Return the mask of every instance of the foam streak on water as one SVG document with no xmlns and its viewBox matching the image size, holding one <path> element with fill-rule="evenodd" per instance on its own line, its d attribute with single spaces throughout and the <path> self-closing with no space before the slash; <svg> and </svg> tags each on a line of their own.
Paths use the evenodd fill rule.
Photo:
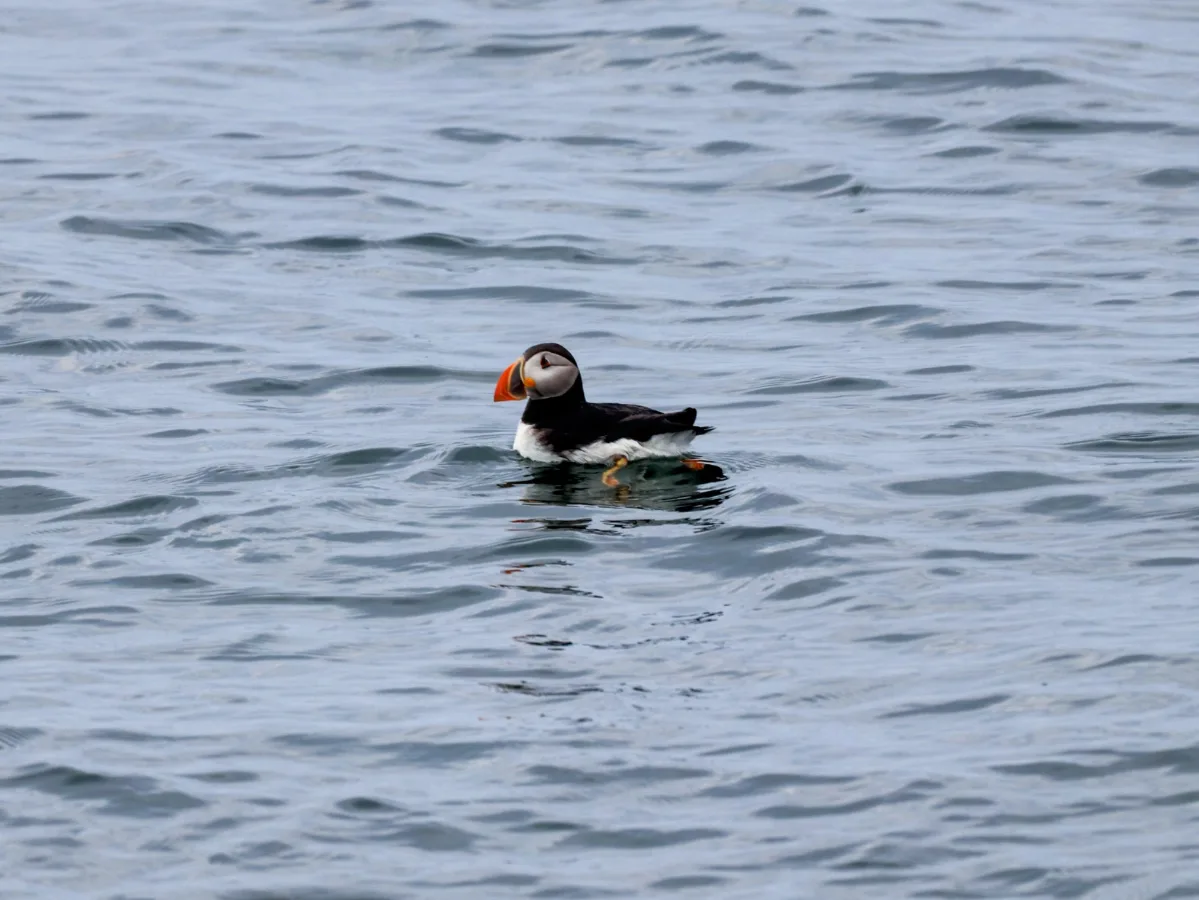
<svg viewBox="0 0 1199 900">
<path fill-rule="evenodd" d="M 0 233 L 0 896 L 116 898 L 651 897 L 1183 897 L 1199 895 L 1196 598 L 1199 594 L 1199 263 L 1195 7 L 1184 2 L 828 4 L 449 2 L 426 8 L 379 2 L 100 2 L 20 7 L 5 13 Z M 522 348 L 560 339 L 581 359 L 592 398 L 701 409 L 705 474 L 661 463 L 631 465 L 621 492 L 601 485 L 598 470 L 533 467 L 508 451 L 519 409 L 489 402 L 495 376 Z"/>
</svg>

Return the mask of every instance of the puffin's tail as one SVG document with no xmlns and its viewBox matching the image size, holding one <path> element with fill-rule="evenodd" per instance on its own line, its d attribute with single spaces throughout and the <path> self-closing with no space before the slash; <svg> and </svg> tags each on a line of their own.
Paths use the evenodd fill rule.
<svg viewBox="0 0 1199 900">
<path fill-rule="evenodd" d="M 694 424 L 697 417 L 697 409 L 688 407 L 677 413 L 671 414 L 668 418 L 672 423 L 676 423 L 693 432 L 697 436 L 705 434 L 714 430 L 714 426 L 698 426 Z"/>
</svg>

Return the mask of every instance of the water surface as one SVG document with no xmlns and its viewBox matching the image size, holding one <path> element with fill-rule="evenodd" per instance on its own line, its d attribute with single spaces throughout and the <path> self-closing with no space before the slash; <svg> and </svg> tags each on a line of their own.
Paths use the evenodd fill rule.
<svg viewBox="0 0 1199 900">
<path fill-rule="evenodd" d="M 449 2 L 426 9 L 381 2 L 161 4 L 106 0 L 70 8 L 24 6 L 6 14 L 0 178 L 0 636 L 0 895 L 16 898 L 778 897 L 1182 897 L 1199 895 L 1196 615 L 1199 502 L 1199 198 L 1196 13 L 1192 3 L 719 3 Z M 631 466 L 616 493 L 593 470 L 534 467 L 509 451 L 519 408 L 489 401 L 495 377 L 526 345 L 560 339 L 581 359 L 592 399 L 697 407 L 716 431 L 696 445 L 718 467 L 700 478 L 667 464 Z"/>
</svg>

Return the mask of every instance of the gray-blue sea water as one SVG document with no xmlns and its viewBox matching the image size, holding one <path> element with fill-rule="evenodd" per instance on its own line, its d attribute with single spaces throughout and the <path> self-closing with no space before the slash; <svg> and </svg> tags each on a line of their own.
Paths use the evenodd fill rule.
<svg viewBox="0 0 1199 900">
<path fill-rule="evenodd" d="M 333 2 L 97 0 L 8 4 L 0 22 L 0 889 L 3 900 L 366 900 L 370 898 L 1199 898 L 1199 8 L 1183 0 L 1019 0 L 813 3 L 749 0 Z M 561 340 L 580 358 L 591 398 L 701 409 L 703 475 L 668 464 L 630 466 L 624 491 L 604 487 L 598 469 L 538 468 L 510 452 L 520 406 L 491 402 L 494 379 L 528 344 Z"/>
</svg>

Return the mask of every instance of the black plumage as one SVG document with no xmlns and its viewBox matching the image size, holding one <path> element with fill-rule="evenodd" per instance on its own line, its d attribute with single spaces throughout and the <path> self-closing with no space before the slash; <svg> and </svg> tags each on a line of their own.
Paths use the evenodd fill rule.
<svg viewBox="0 0 1199 900">
<path fill-rule="evenodd" d="M 616 403 L 592 403 L 586 400 L 581 372 L 569 390 L 557 397 L 528 400 L 521 421 L 536 429 L 541 443 L 556 453 L 564 453 L 599 442 L 606 443 L 627 439 L 644 443 L 657 436 L 690 432 L 692 437 L 713 431 L 711 426 L 696 426 L 697 409 L 689 407 L 679 411 L 666 413 L 640 405 Z M 539 352 L 547 350 L 566 358 L 577 367 L 577 363 L 572 354 L 559 343 L 537 344 L 525 351 L 524 358 L 529 359 Z"/>
<path fill-rule="evenodd" d="M 645 443 L 656 436 L 686 432 L 699 435 L 711 432 L 712 426 L 695 426 L 697 411 L 693 408 L 667 413 L 631 404 L 581 402 L 568 409 L 545 410 L 541 405 L 553 401 L 535 400 L 528 403 L 522 421 L 536 428 L 541 441 L 554 452 L 561 453 L 597 443 L 609 443 L 625 439 Z"/>
</svg>

